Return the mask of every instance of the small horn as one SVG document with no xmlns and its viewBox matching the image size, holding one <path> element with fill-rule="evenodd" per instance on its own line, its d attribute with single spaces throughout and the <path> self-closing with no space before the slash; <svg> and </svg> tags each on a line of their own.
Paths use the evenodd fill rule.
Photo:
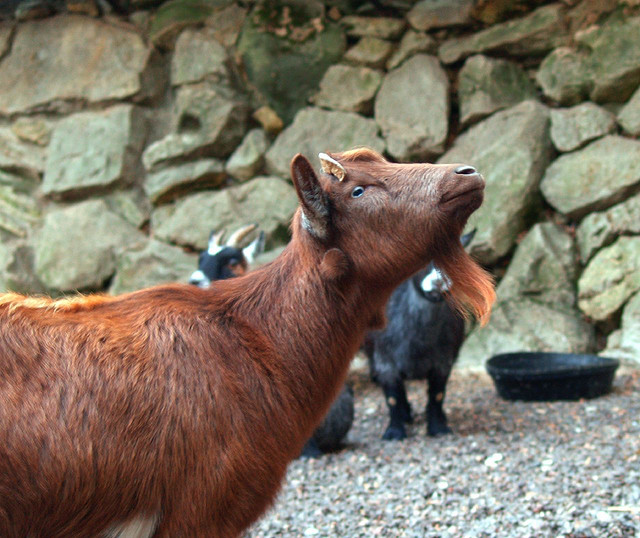
<svg viewBox="0 0 640 538">
<path fill-rule="evenodd" d="M 318 157 L 320 159 L 323 172 L 334 175 L 340 181 L 344 180 L 346 175 L 346 171 L 344 167 L 337 161 L 325 153 L 319 153 Z"/>
<path fill-rule="evenodd" d="M 221 249 L 222 241 L 225 232 L 224 228 L 217 233 L 214 231 L 211 232 L 209 240 L 208 248 L 208 252 L 210 255 L 214 255 Z"/>
<path fill-rule="evenodd" d="M 257 228 L 257 224 L 254 223 L 243 227 L 237 230 L 231 235 L 227 241 L 227 246 L 235 248 L 240 248 L 240 245 L 243 239 Z"/>
</svg>

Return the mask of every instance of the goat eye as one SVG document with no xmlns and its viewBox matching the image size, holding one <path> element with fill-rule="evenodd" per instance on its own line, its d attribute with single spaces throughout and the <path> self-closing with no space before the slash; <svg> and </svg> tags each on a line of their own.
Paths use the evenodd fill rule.
<svg viewBox="0 0 640 538">
<path fill-rule="evenodd" d="M 360 186 L 356 186 L 352 191 L 351 195 L 353 198 L 357 198 L 363 195 L 365 190 L 364 188 Z"/>
</svg>

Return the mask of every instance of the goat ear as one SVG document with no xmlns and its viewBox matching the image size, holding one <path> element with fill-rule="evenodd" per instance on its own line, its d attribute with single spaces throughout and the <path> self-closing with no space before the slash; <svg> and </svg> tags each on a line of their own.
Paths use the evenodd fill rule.
<svg viewBox="0 0 640 538">
<path fill-rule="evenodd" d="M 330 280 L 337 280 L 345 276 L 349 270 L 349 260 L 343 251 L 337 248 L 330 248 L 324 255 L 320 267 L 320 269 L 324 277 Z"/>
<path fill-rule="evenodd" d="M 474 237 L 477 230 L 475 228 L 470 232 L 461 236 L 461 242 L 464 248 L 470 244 Z"/>
<path fill-rule="evenodd" d="M 329 201 L 319 182 L 318 178 L 311 164 L 306 157 L 298 153 L 293 159 L 291 163 L 291 171 L 292 179 L 302 206 L 302 225 L 310 234 L 317 238 L 322 240 L 327 239 L 329 232 L 329 222 L 330 218 L 329 207 Z"/>
</svg>

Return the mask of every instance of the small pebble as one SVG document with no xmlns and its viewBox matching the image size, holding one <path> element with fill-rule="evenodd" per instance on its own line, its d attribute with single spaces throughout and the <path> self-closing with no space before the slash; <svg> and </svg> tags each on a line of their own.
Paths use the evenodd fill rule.
<svg viewBox="0 0 640 538">
<path fill-rule="evenodd" d="M 374 536 L 413 538 L 460 537 L 484 538 L 494 536 L 503 538 L 540 537 L 640 537 L 640 369 L 617 375 L 612 394 L 585 402 L 552 402 L 544 403 L 510 402 L 499 399 L 488 376 L 453 370 L 444 405 L 454 435 L 432 438 L 425 435 L 426 390 L 423 382 L 407 382 L 407 392 L 414 411 L 414 423 L 407 427 L 408 439 L 399 442 L 380 439 L 389 420 L 382 392 L 364 375 L 353 377 L 356 414 L 348 445 L 342 451 L 313 460 L 296 460 L 289 466 L 287 480 L 275 505 L 243 538 L 296 538 L 301 536 L 367 538 Z"/>
<path fill-rule="evenodd" d="M 495 453 L 488 457 L 484 462 L 485 466 L 492 468 L 494 468 L 498 466 L 499 462 L 501 462 L 504 458 L 503 454 L 499 453 Z"/>
</svg>

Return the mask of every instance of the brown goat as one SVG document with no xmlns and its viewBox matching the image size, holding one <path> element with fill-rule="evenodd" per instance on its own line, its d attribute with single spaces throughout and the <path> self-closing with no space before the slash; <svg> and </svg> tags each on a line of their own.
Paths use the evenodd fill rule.
<svg viewBox="0 0 640 538">
<path fill-rule="evenodd" d="M 367 330 L 382 325 L 386 301 L 396 285 L 433 259 L 452 281 L 453 300 L 485 320 L 494 298 L 491 280 L 467 255 L 458 240 L 468 217 L 482 203 L 484 182 L 471 166 L 391 164 L 374 152 L 364 149 L 322 156 L 324 173 L 317 176 L 307 158 L 297 155 L 292 162 L 292 177 L 302 205 L 292 222 L 292 241 L 276 261 L 243 277 L 213 283 L 209 290 L 187 285 L 160 286 L 116 297 L 92 296 L 55 300 L 7 294 L 0 297 L 0 536 L 41 538 L 101 536 L 236 537 L 263 513 L 275 497 L 289 461 L 296 457 L 344 382 L 349 362 Z"/>
</svg>

